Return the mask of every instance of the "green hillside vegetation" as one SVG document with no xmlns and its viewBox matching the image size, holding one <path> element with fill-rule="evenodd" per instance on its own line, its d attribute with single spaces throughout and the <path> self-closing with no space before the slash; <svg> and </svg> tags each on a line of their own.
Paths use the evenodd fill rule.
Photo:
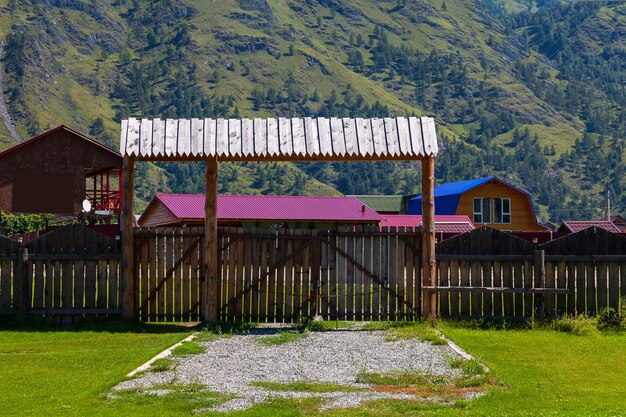
<svg viewBox="0 0 626 417">
<path fill-rule="evenodd" d="M 5 43 L 3 90 L 22 137 L 29 137 L 62 123 L 89 134 L 112 146 L 118 145 L 119 119 L 131 116 L 162 117 L 362 116 L 429 115 L 437 118 L 441 148 L 435 172 L 439 183 L 495 174 L 532 192 L 544 220 L 600 216 L 605 193 L 610 190 L 616 208 L 626 207 L 623 154 L 626 129 L 626 5 L 618 2 L 524 2 L 487 0 L 383 1 L 359 0 L 225 0 L 217 2 L 186 0 L 117 0 L 110 2 L 79 0 L 33 0 L 27 4 L 14 0 L 0 0 L 0 37 Z M 420 178 L 416 163 L 287 163 L 279 164 L 225 164 L 220 168 L 220 193 L 295 194 L 386 194 L 419 192 Z M 168 164 L 140 164 L 137 184 L 139 199 L 146 202 L 155 191 L 202 192 L 202 164 Z M 0 128 L 0 143 L 9 141 L 6 130 Z"/>
</svg>

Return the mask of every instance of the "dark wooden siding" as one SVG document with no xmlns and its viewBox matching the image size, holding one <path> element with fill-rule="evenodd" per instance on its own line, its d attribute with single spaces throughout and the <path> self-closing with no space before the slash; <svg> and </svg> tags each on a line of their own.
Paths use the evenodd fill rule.
<svg viewBox="0 0 626 417">
<path fill-rule="evenodd" d="M 122 157 L 114 151 L 108 150 L 86 139 L 69 129 L 62 127 L 53 130 L 33 140 L 20 145 L 0 155 L 0 210 L 6 212 L 31 212 L 80 214 L 81 204 L 85 197 L 86 176 L 99 171 L 122 167 Z M 55 188 L 44 195 L 35 191 L 37 187 L 28 187 L 24 182 L 25 178 L 37 185 L 38 179 L 48 178 L 52 176 L 65 179 L 63 184 L 57 184 L 58 189 L 66 192 L 55 193 Z M 71 202 L 60 206 L 58 199 L 62 193 L 66 197 L 72 196 Z M 22 204 L 26 201 L 27 205 L 21 204 L 16 209 L 14 199 L 16 195 Z"/>
</svg>

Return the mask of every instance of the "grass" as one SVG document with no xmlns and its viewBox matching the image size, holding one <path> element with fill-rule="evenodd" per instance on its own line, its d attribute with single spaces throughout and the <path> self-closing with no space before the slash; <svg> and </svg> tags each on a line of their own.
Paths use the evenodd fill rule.
<svg viewBox="0 0 626 417">
<path fill-rule="evenodd" d="M 259 381 L 254 381 L 250 385 L 263 388 L 268 390 L 275 391 L 301 392 L 314 393 L 341 392 L 353 392 L 362 391 L 365 389 L 336 383 L 324 382 L 310 382 L 304 381 L 281 383 L 283 382 Z"/>
<path fill-rule="evenodd" d="M 261 337 L 257 339 L 257 344 L 261 346 L 273 346 L 285 344 L 294 342 L 302 339 L 308 335 L 292 331 L 284 331 L 278 333 L 274 335 L 266 336 Z"/>
<path fill-rule="evenodd" d="M 149 369 L 152 372 L 164 372 L 169 371 L 174 369 L 175 365 L 173 361 L 171 359 L 167 358 L 162 358 L 155 360 L 151 365 Z"/>
<path fill-rule="evenodd" d="M 178 356 L 191 355 L 203 353 L 207 350 L 205 348 L 194 341 L 188 341 L 181 344 L 181 345 L 172 350 L 172 354 Z"/>
<path fill-rule="evenodd" d="M 8 330 L 0 330 L 0 367 L 2 374 L 0 381 L 0 415 L 56 415 L 75 416 L 124 415 L 147 416 L 159 414 L 185 415 L 182 404 L 146 404 L 143 400 L 136 404 L 124 401 L 116 402 L 103 396 L 113 386 L 125 379 L 126 374 L 158 353 L 192 333 L 190 329 L 169 325 L 145 325 L 120 323 L 106 325 L 98 324 L 83 326 L 77 329 L 52 328 L 42 325 L 35 327 L 19 327 Z"/>
<path fill-rule="evenodd" d="M 368 330 L 372 331 L 377 330 L 382 330 L 387 331 L 386 339 L 392 341 L 404 339 L 409 339 L 418 338 L 424 341 L 428 341 L 435 345 L 445 345 L 446 343 L 441 337 L 437 330 L 428 322 L 398 321 L 397 322 L 389 321 L 385 322 L 372 322 L 367 324 L 362 327 L 363 330 Z"/>
<path fill-rule="evenodd" d="M 357 408 L 319 411 L 321 400 L 313 398 L 271 400 L 243 411 L 224 413 L 205 412 L 211 416 L 340 416 L 344 417 L 421 416 L 579 416 L 601 416 L 622 415 L 626 408 L 624 368 L 624 353 L 626 349 L 626 332 L 594 331 L 586 334 L 558 331 L 549 326 L 532 329 L 525 328 L 489 329 L 452 323 L 439 323 L 437 328 L 491 369 L 492 373 L 484 372 L 479 362 L 450 360 L 451 366 L 462 370 L 462 375 L 452 383 L 439 380 L 431 376 L 407 373 L 379 375 L 361 373 L 362 380 L 380 384 L 374 389 L 395 392 L 415 392 L 416 400 L 381 400 L 365 403 Z M 232 398 L 211 392 L 200 385 L 154 387 L 172 391 L 163 395 L 146 395 L 155 390 L 121 392 L 118 399 L 104 395 L 130 371 L 164 349 L 187 336 L 191 330 L 168 325 L 133 325 L 121 323 L 116 325 L 93 325 L 71 330 L 46 327 L 22 328 L 0 331 L 0 405 L 0 415 L 95 416 L 188 416 Z M 264 385 L 268 389 L 319 392 L 332 388 L 326 384 L 307 383 Z M 429 328 L 430 324 L 377 324 L 370 327 L 394 332 L 398 329 Z M 471 401 L 458 400 L 460 394 L 488 389 L 488 393 Z M 446 399 L 447 405 L 428 403 L 428 394 Z M 233 332 L 246 332 L 245 328 L 238 327 Z"/>
<path fill-rule="evenodd" d="M 188 384 L 184 385 L 172 384 L 162 384 L 153 386 L 149 388 L 140 390 L 124 390 L 115 392 L 115 397 L 112 402 L 123 405 L 139 404 L 143 406 L 147 405 L 156 406 L 165 406 L 171 404 L 175 404 L 179 407 L 183 407 L 189 411 L 189 414 L 202 414 L 207 410 L 215 407 L 228 400 L 233 398 L 234 396 L 207 390 L 205 386 L 198 384 Z"/>
<path fill-rule="evenodd" d="M 569 334 L 548 329 L 528 329 L 496 330 L 474 329 L 452 324 L 442 324 L 442 329 L 445 334 L 489 367 L 511 391 L 495 391 L 484 397 L 470 402 L 462 413 L 450 412 L 450 415 L 583 415 L 621 415 L 626 407 L 624 369 L 624 352 L 626 348 L 626 334 L 613 332 L 594 332 L 584 335 Z"/>
<path fill-rule="evenodd" d="M 396 371 L 383 374 L 375 373 L 359 372 L 357 382 L 371 385 L 384 386 L 402 387 L 406 388 L 416 386 L 429 386 L 429 387 L 446 385 L 447 381 L 446 377 L 415 371 Z"/>
</svg>

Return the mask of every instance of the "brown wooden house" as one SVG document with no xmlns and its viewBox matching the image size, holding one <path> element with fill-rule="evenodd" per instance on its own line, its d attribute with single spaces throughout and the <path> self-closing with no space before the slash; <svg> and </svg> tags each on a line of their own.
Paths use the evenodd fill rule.
<svg viewBox="0 0 626 417">
<path fill-rule="evenodd" d="M 529 232 L 547 231 L 549 229 L 538 222 L 530 194 L 495 176 L 471 180 L 444 184 L 435 188 L 435 215 L 467 215 L 477 227 L 484 225 L 504 231 Z M 411 200 L 408 210 L 408 214 L 421 214 L 421 195 Z"/>
<path fill-rule="evenodd" d="M 123 160 L 119 153 L 67 127 L 62 125 L 0 153 L 0 210 L 7 213 L 47 213 L 73 215 L 80 214 L 83 200 L 88 197 L 95 209 L 118 210 L 120 204 L 118 179 Z"/>
</svg>

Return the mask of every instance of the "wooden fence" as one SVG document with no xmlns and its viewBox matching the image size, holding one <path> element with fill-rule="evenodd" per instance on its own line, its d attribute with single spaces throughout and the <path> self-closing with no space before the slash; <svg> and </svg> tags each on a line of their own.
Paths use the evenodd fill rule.
<svg viewBox="0 0 626 417">
<path fill-rule="evenodd" d="M 220 228 L 218 233 L 220 248 L 219 260 L 221 277 L 220 318 L 225 321 L 292 321 L 302 316 L 319 315 L 326 319 L 357 320 L 377 320 L 419 317 L 421 302 L 421 234 L 412 230 L 384 231 L 370 229 L 348 232 L 326 232 L 311 230 L 249 231 L 239 228 Z M 141 320 L 157 321 L 200 320 L 201 304 L 203 228 L 142 228 L 135 230 L 135 254 L 137 301 Z"/>
<path fill-rule="evenodd" d="M 106 315 L 119 313 L 120 293 L 120 270 L 121 254 L 118 241 L 81 225 L 61 227 L 23 245 L 0 235 L 0 311 L 9 314 L 19 313 L 23 315 L 44 315 L 70 318 L 81 315 Z"/>
<path fill-rule="evenodd" d="M 488 317 L 513 319 L 518 318 L 585 314 L 594 316 L 608 307 L 619 309 L 621 299 L 626 298 L 626 238 L 597 228 L 590 228 L 538 246 L 507 233 L 488 228 L 480 228 L 437 244 L 438 278 L 436 287 L 424 287 L 439 292 L 439 314 L 444 317 Z"/>
<path fill-rule="evenodd" d="M 350 231 L 284 230 L 251 231 L 238 228 L 219 228 L 219 259 L 221 276 L 220 319 L 226 321 L 290 322 L 302 316 L 319 315 L 325 319 L 350 320 L 379 320 L 412 319 L 420 317 L 422 289 L 438 291 L 438 315 L 457 318 L 480 317 L 516 319 L 520 318 L 585 314 L 594 316 L 608 307 L 619 309 L 626 299 L 626 238 L 594 227 L 538 246 L 495 229 L 483 228 L 440 242 L 437 246 L 438 277 L 436 285 L 423 287 L 421 283 L 421 234 L 419 230 L 393 230 L 362 229 Z M 63 318 L 90 315 L 118 314 L 122 293 L 120 274 L 121 253 L 119 241 L 82 226 L 66 226 L 23 245 L 0 235 L 0 314 L 49 315 Z M 199 321 L 202 317 L 203 259 L 204 229 L 197 228 L 136 228 L 135 233 L 135 295 L 138 307 L 137 316 L 144 321 Z"/>
</svg>

